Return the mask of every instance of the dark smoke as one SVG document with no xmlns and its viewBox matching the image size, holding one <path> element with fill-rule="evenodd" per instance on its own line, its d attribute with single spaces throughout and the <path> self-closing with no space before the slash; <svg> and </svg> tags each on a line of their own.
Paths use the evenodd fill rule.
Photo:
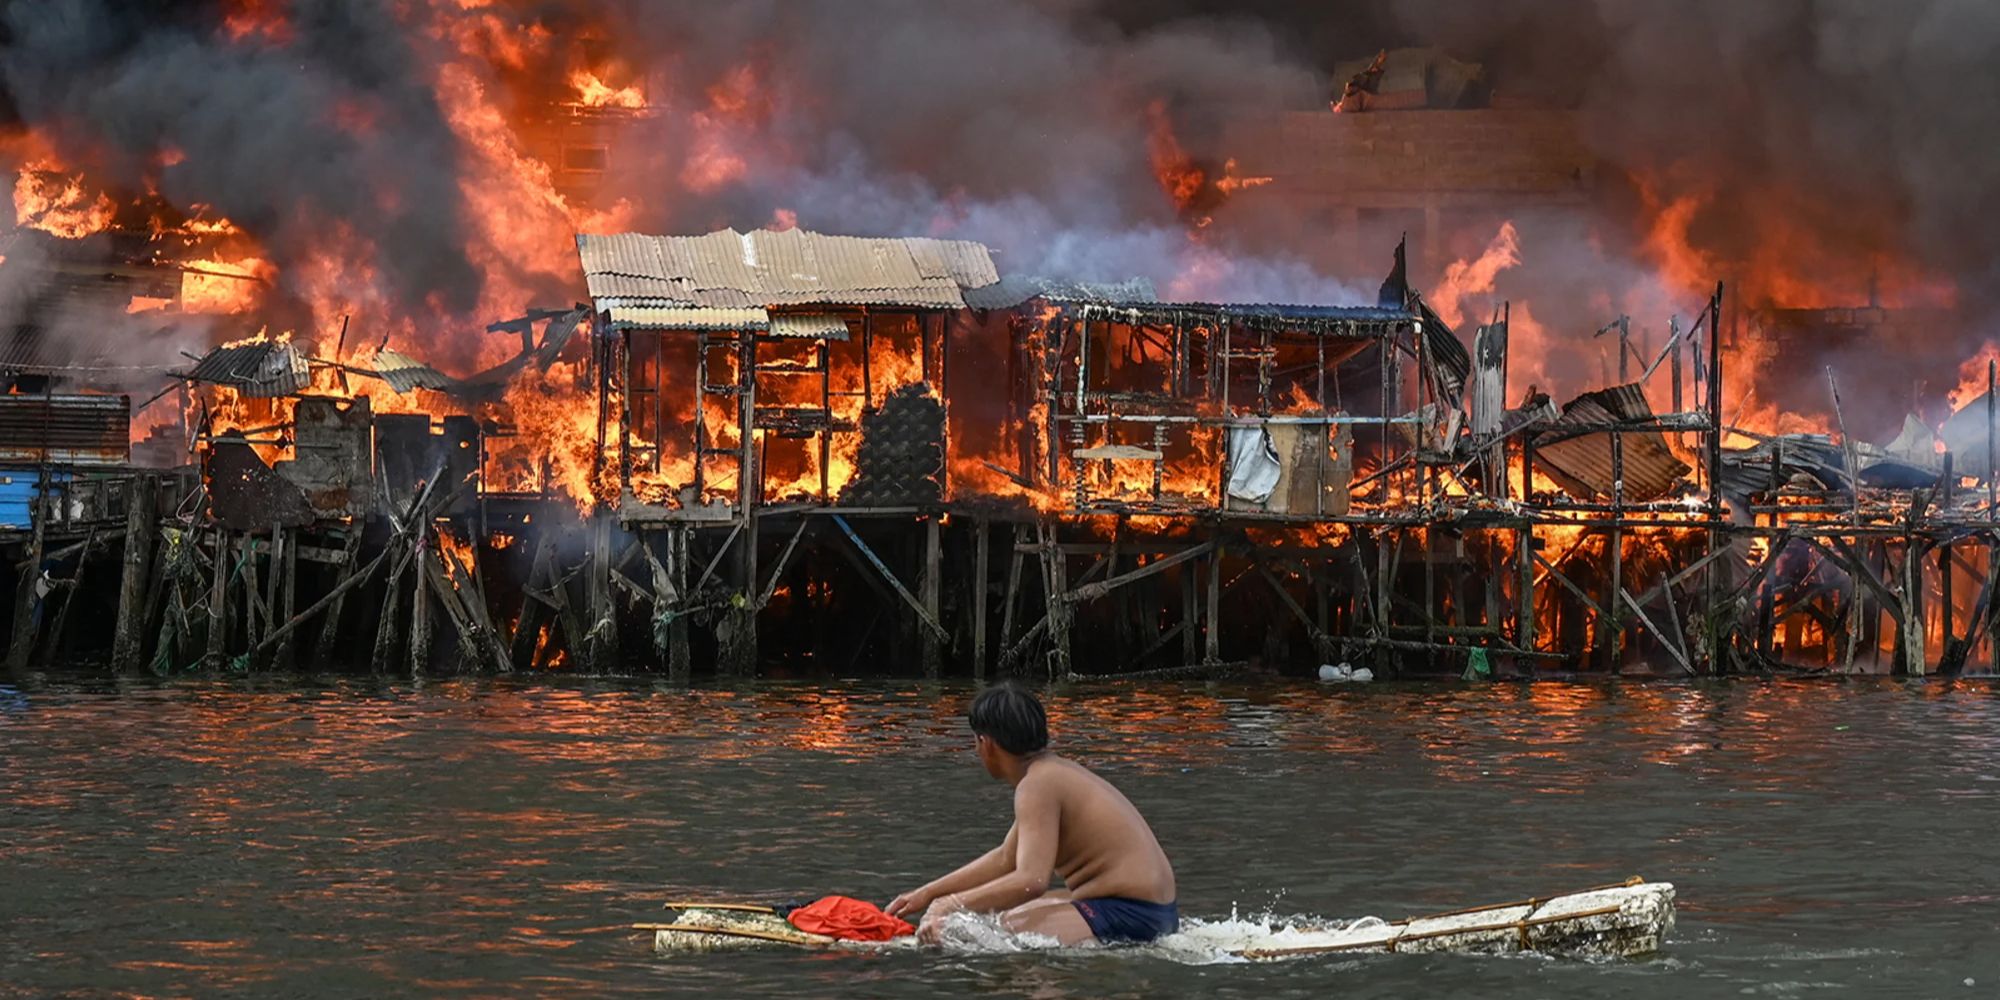
<svg viewBox="0 0 2000 1000">
<path fill-rule="evenodd" d="M 466 257 L 463 208 L 455 179 L 460 156 L 419 63 L 426 57 L 382 0 L 299 0 L 289 5 L 290 39 L 282 44 L 232 45 L 220 30 L 221 7 L 213 3 L 124 3 L 101 0 L 13 0 L 0 9 L 7 42 L 0 49 L 0 76 L 23 123 L 57 136 L 67 163 L 106 185 L 140 191 L 155 174 L 161 194 L 182 207 L 206 204 L 260 238 L 280 268 L 305 258 L 343 226 L 374 246 L 384 292 L 411 311 L 435 304 L 454 311 L 470 307 L 479 283 Z M 163 169 L 155 166 L 165 150 L 178 150 L 186 159 Z"/>
<path fill-rule="evenodd" d="M 1147 106 L 1163 101 L 1191 151 L 1214 162 L 1231 153 L 1212 144 L 1219 123 L 1246 109 L 1324 109 L 1334 63 L 1397 45 L 1434 44 L 1487 65 L 1496 94 L 1577 108 L 1608 177 L 1642 171 L 1664 194 L 1709 197 L 1691 232 L 1721 262 L 1746 258 L 1766 235 L 1750 222 L 1776 211 L 1809 235 L 1810 267 L 1863 275 L 1877 256 L 1913 260 L 1955 281 L 1971 316 L 1984 319 L 2000 294 L 1999 157 L 1987 134 L 2000 106 L 2000 76 L 1988 65 L 2000 39 L 2000 7 L 1977 0 L 1761 0 L 1543 0 L 1497 3 L 1409 0 L 1306 4 L 1259 0 L 853 0 L 812 4 L 776 0 L 516 0 L 468 10 L 456 3 L 295 0 L 284 40 L 244 46 L 222 36 L 218 3 L 14 0 L 1 7 L 0 79 L 18 116 L 63 138 L 65 154 L 123 184 L 142 185 L 162 147 L 185 151 L 186 161 L 158 172 L 161 191 L 179 204 L 206 203 L 255 232 L 282 267 L 344 225 L 373 243 L 387 293 L 411 311 L 464 312 L 481 278 L 466 251 L 469 209 L 455 181 L 463 155 L 429 88 L 442 43 L 424 29 L 457 18 L 494 19 L 501 35 L 580 35 L 663 78 L 670 106 L 644 144 L 614 154 L 642 165 L 637 226 L 667 233 L 764 225 L 782 208 L 813 229 L 870 234 L 934 233 L 988 240 L 1007 269 L 1110 279 L 1140 274 L 1167 289 L 1197 261 L 1217 270 L 1201 288 L 1235 299 L 1355 300 L 1379 273 L 1324 273 L 1315 223 L 1294 226 L 1276 243 L 1231 231 L 1227 204 L 1198 248 L 1154 182 L 1147 158 Z M 1537 308 L 1580 337 L 1639 272 L 1631 204 L 1611 198 L 1591 220 L 1522 218 L 1524 263 L 1501 293 L 1539 291 Z M 681 183 L 707 89 L 745 65 L 755 69 L 759 107 L 718 130 L 748 157 L 742 176 L 698 192 Z M 496 87 L 560 81 L 564 65 L 492 71 Z M 1386 264 L 1394 231 L 1364 233 Z"/>
</svg>

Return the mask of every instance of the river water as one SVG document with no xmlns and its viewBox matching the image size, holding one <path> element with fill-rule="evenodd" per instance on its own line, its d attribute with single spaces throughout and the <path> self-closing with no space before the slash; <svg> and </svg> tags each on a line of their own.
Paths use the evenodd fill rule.
<svg viewBox="0 0 2000 1000">
<path fill-rule="evenodd" d="M 1658 957 L 1621 961 L 1392 955 L 1195 966 L 1137 953 L 855 955 L 769 951 L 660 956 L 625 924 L 654 919 L 668 897 L 789 899 L 836 891 L 882 901 L 987 847 L 1006 829 L 1009 794 L 980 771 L 961 714 L 970 688 L 902 683 L 675 689 L 641 680 L 393 682 L 286 678 L 141 682 L 51 676 L 0 686 L 0 996 L 705 996 L 1376 997 L 1996 996 L 2000 978 L 2000 692 L 1986 682 L 1791 682 L 1077 687 L 1051 694 L 1056 741 L 1128 791 L 1177 863 L 1184 914 L 1215 920 L 1253 915 L 1398 916 L 1606 883 L 1637 873 L 1680 886 L 1680 926 Z"/>
</svg>

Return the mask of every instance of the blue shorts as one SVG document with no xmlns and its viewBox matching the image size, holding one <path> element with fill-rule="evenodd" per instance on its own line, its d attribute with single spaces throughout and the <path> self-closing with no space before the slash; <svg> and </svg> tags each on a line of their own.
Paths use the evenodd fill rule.
<svg viewBox="0 0 2000 1000">
<path fill-rule="evenodd" d="M 1071 901 L 1096 938 L 1100 943 L 1148 942 L 1176 931 L 1179 923 L 1177 901 L 1163 904 L 1118 897 L 1102 897 Z"/>
</svg>

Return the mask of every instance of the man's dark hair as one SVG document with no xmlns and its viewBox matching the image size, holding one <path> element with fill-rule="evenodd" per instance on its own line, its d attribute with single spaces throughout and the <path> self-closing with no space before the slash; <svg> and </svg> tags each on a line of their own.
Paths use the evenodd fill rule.
<svg viewBox="0 0 2000 1000">
<path fill-rule="evenodd" d="M 1046 749 L 1049 741 L 1045 711 L 1039 700 L 1025 689 L 1011 682 L 1002 682 L 982 691 L 974 698 L 968 713 L 970 726 L 974 733 L 988 737 L 1004 750 L 1016 755 L 1026 755 Z"/>
</svg>

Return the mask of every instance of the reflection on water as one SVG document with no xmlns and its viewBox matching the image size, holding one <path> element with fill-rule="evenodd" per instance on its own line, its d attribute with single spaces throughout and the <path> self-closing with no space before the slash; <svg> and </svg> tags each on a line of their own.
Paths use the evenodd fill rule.
<svg viewBox="0 0 2000 1000">
<path fill-rule="evenodd" d="M 673 895 L 781 900 L 836 891 L 883 900 L 989 846 L 1006 828 L 1008 795 L 976 767 L 961 714 L 969 688 L 896 685 L 675 689 L 642 681 L 392 683 L 261 679 L 166 683 L 41 678 L 0 689 L 0 927 L 0 994 L 529 995 L 931 995 L 954 992 L 1077 997 L 1476 993 L 1482 996 L 1808 994 L 1805 983 L 1932 996 L 2000 983 L 2000 961 L 1986 943 L 2000 920 L 2000 875 L 1976 860 L 2000 813 L 2000 698 L 1983 683 L 1820 683 L 1098 687 L 1059 691 L 1049 706 L 1057 741 L 1118 781 L 1153 821 L 1179 868 L 1185 913 L 1400 915 L 1646 875 L 1680 884 L 1684 918 L 1668 953 L 1651 961 L 1610 964 L 1401 956 L 1250 967 L 1188 967 L 1132 955 L 866 956 L 784 953 L 657 957 L 625 927 Z"/>
</svg>

